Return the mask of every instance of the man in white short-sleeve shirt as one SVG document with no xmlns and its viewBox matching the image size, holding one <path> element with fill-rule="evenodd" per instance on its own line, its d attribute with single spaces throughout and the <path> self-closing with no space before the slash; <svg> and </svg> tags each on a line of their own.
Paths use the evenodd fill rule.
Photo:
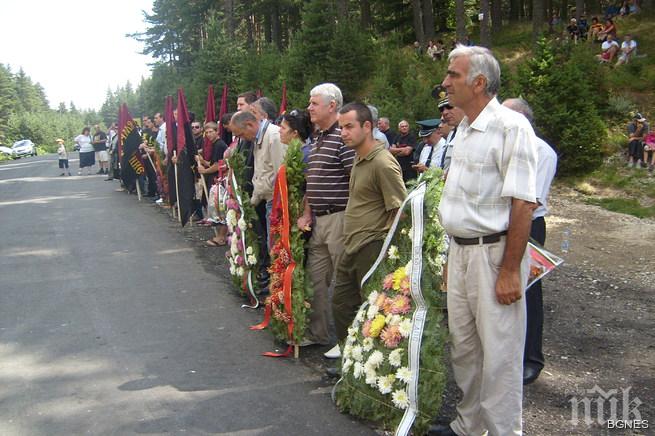
<svg viewBox="0 0 655 436">
<path fill-rule="evenodd" d="M 545 360 L 542 349 L 543 325 L 544 320 L 542 286 L 540 279 L 530 286 L 525 298 L 527 313 L 527 321 L 526 336 L 523 363 L 523 384 L 527 385 L 535 381 L 539 376 L 545 364 Z M 546 223 L 544 218 L 548 211 L 547 201 L 551 185 L 556 172 L 558 159 L 556 153 L 551 146 L 542 139 L 537 137 L 536 142 L 538 158 L 537 163 L 537 198 L 539 205 L 533 214 L 530 236 L 542 246 L 545 244 L 546 234 Z M 520 97 L 504 100 L 503 105 L 524 115 L 531 124 L 533 121 L 533 112 L 528 103 Z"/>
<path fill-rule="evenodd" d="M 635 56 L 636 51 L 637 47 L 637 43 L 629 33 L 624 36 L 624 40 L 621 45 L 621 52 L 617 61 L 617 65 L 628 63 L 631 58 Z"/>
<path fill-rule="evenodd" d="M 526 250 L 533 212 L 536 207 L 536 176 L 537 156 L 534 131 L 525 117 L 500 105 L 496 98 L 500 83 L 500 66 L 488 48 L 458 45 L 449 55 L 449 66 L 443 85 L 447 90 L 450 104 L 461 109 L 465 115 L 458 128 L 453 149 L 452 160 L 439 207 L 441 223 L 451 238 L 448 261 L 447 291 L 448 320 L 451 339 L 451 359 L 455 380 L 464 394 L 457 406 L 457 417 L 447 426 L 433 429 L 432 434 L 449 435 L 522 435 L 522 363 L 526 310 L 522 298 L 528 275 L 528 261 Z"/>
</svg>

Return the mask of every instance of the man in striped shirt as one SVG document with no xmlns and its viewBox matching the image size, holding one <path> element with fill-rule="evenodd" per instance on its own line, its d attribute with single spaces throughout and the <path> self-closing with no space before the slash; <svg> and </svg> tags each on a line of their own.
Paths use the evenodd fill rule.
<svg viewBox="0 0 655 436">
<path fill-rule="evenodd" d="M 323 83 L 311 89 L 308 110 L 312 122 L 318 130 L 310 147 L 306 177 L 305 212 L 298 220 L 298 227 L 304 230 L 312 228 L 312 235 L 308 245 L 308 260 L 307 267 L 314 291 L 314 295 L 308 336 L 313 343 L 328 344 L 329 340 L 328 330 L 330 303 L 328 299 L 328 290 L 333 277 L 335 268 L 344 250 L 343 236 L 344 211 L 348 202 L 350 173 L 353 164 L 355 153 L 343 143 L 337 120 L 343 101 L 340 89 L 332 83 Z"/>
</svg>

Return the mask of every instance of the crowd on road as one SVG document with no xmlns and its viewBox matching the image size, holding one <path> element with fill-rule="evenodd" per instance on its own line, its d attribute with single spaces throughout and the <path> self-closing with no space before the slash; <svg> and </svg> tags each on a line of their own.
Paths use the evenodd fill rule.
<svg viewBox="0 0 655 436">
<path fill-rule="evenodd" d="M 443 170 L 444 186 L 438 214 L 450 240 L 446 281 L 449 332 L 451 336 L 451 362 L 457 384 L 464 393 L 451 424 L 430 428 L 430 434 L 522 434 L 522 386 L 536 380 L 545 364 L 542 349 L 543 310 L 540 281 L 524 292 L 528 276 L 526 246 L 529 236 L 544 244 L 548 193 L 558 162 L 554 149 L 534 135 L 530 105 L 520 98 L 498 102 L 501 68 L 489 49 L 460 45 L 450 52 L 448 72 L 441 85 L 433 90 L 436 118 L 419 121 L 416 135 L 407 120 L 399 120 L 396 132 L 387 117 L 379 117 L 375 107 L 357 102 L 344 104 L 340 89 L 332 83 L 320 83 L 310 91 L 308 109 L 284 111 L 280 116 L 273 101 L 247 91 L 237 97 L 237 111 L 203 123 L 190 114 L 193 159 L 185 161 L 196 173 L 195 224 L 213 226 L 216 234 L 206 242 L 213 247 L 227 244 L 225 217 L 219 199 L 228 170 L 225 160 L 239 153 L 245 162 L 241 176 L 257 217 L 254 227 L 262 244 L 257 285 L 260 296 L 267 293 L 272 203 L 276 175 L 290 144 L 300 143 L 305 164 L 304 210 L 294 225 L 306 232 L 307 273 L 314 292 L 308 333 L 302 346 L 335 344 L 330 335 L 330 319 L 334 320 L 337 344 L 325 354 L 326 359 L 340 356 L 348 329 L 362 303 L 361 280 L 381 250 L 382 242 L 401 203 L 407 197 L 409 182 L 436 168 Z M 164 166 L 180 165 L 179 156 L 169 153 L 167 127 L 173 124 L 159 113 L 141 118 L 142 143 L 138 148 L 146 169 L 132 186 L 122 186 L 120 190 L 137 191 L 161 205 L 171 207 L 164 182 L 158 161 L 161 156 Z M 107 180 L 121 179 L 117 126 L 113 125 L 105 135 L 97 126 L 93 138 L 88 127 L 75 140 L 80 146 L 80 173 L 100 161 L 100 173 L 109 175 Z M 67 171 L 65 146 L 60 148 L 60 166 Z M 329 375 L 338 375 L 340 369 L 328 368 Z"/>
</svg>

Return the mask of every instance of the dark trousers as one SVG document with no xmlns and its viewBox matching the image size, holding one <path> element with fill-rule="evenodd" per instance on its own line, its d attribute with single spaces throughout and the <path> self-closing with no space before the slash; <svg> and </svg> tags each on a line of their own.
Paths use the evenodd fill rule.
<svg viewBox="0 0 655 436">
<path fill-rule="evenodd" d="M 379 240 L 368 243 L 355 253 L 351 254 L 343 253 L 336 271 L 336 280 L 334 291 L 332 304 L 333 316 L 337 338 L 339 342 L 343 342 L 347 336 L 347 330 L 356 316 L 357 312 L 363 301 L 360 284 L 364 276 L 371 267 L 377 258 L 383 245 L 383 241 Z"/>
<path fill-rule="evenodd" d="M 525 294 L 526 307 L 527 311 L 527 325 L 524 356 L 524 366 L 529 365 L 539 370 L 543 369 L 545 362 L 542 349 L 543 327 L 544 314 L 543 313 L 543 307 L 542 284 L 540 279 L 530 287 Z M 543 246 L 546 238 L 546 227 L 544 217 L 539 217 L 532 221 L 530 236 Z"/>
<path fill-rule="evenodd" d="M 157 193 L 157 175 L 155 170 L 146 156 L 144 160 L 144 165 L 147 177 L 147 191 L 148 191 L 146 195 L 151 196 L 155 196 Z"/>
<path fill-rule="evenodd" d="M 259 266 L 259 278 L 261 288 L 268 286 L 268 269 L 270 265 L 270 258 L 268 250 L 268 236 L 266 221 L 266 201 L 262 201 L 254 207 L 258 218 L 253 224 L 253 228 L 258 237 L 258 241 L 260 249 L 259 258 L 260 259 Z"/>
</svg>

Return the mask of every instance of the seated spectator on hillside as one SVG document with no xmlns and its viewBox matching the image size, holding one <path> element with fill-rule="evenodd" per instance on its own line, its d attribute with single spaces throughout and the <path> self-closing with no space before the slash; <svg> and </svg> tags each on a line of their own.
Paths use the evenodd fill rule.
<svg viewBox="0 0 655 436">
<path fill-rule="evenodd" d="M 636 55 L 637 47 L 637 42 L 632 39 L 632 35 L 627 34 L 624 36 L 624 40 L 621 45 L 620 52 L 616 65 L 626 64 Z"/>
<path fill-rule="evenodd" d="M 593 17 L 592 19 L 592 23 L 589 30 L 588 35 L 588 39 L 592 42 L 601 41 L 602 39 L 599 34 L 603 31 L 604 27 L 602 23 L 600 23 L 597 17 Z"/>
<path fill-rule="evenodd" d="M 597 55 L 597 57 L 601 63 L 611 63 L 615 58 L 620 49 L 618 44 L 613 38 L 613 34 L 607 34 L 607 40 L 602 43 L 601 48 L 601 54 Z"/>
<path fill-rule="evenodd" d="M 638 0 L 628 0 L 628 13 L 631 14 L 638 13 L 640 8 L 639 9 Z"/>
<path fill-rule="evenodd" d="M 644 146 L 644 163 L 648 165 L 648 171 L 650 176 L 652 177 L 655 166 L 655 132 L 650 132 L 645 135 L 643 140 Z"/>
<path fill-rule="evenodd" d="M 561 24 L 561 20 L 559 15 L 558 13 L 554 13 L 551 19 L 550 24 L 550 25 L 554 27 L 559 25 Z"/>
<path fill-rule="evenodd" d="M 606 19 L 610 19 L 614 17 L 619 15 L 620 11 L 620 6 L 619 6 L 615 4 L 610 4 L 607 8 L 605 12 L 605 15 Z"/>
<path fill-rule="evenodd" d="M 426 52 L 427 55 L 430 59 L 435 60 L 436 60 L 436 47 L 432 40 L 429 40 L 428 42 L 428 46 Z"/>
<path fill-rule="evenodd" d="M 606 41 L 608 35 L 612 35 L 613 39 L 616 39 L 617 34 L 617 30 L 616 26 L 611 18 L 607 18 L 609 19 L 606 19 L 605 24 L 603 29 L 600 33 L 599 31 L 599 36 L 601 40 Z"/>
<path fill-rule="evenodd" d="M 628 4 L 627 0 L 624 0 L 621 5 L 619 12 L 619 15 L 623 17 L 624 16 L 628 15 Z"/>
<path fill-rule="evenodd" d="M 587 20 L 585 16 L 581 16 L 579 22 L 578 20 L 578 25 L 580 37 L 580 39 L 585 40 L 587 39 L 587 37 L 589 29 L 589 25 Z"/>
<path fill-rule="evenodd" d="M 567 27 L 566 29 L 569 35 L 569 38 L 576 44 L 580 37 L 580 29 L 575 18 L 571 18 L 570 23 Z"/>
<path fill-rule="evenodd" d="M 641 113 L 636 113 L 633 117 L 632 121 L 627 125 L 627 130 L 629 138 L 628 151 L 628 167 L 640 167 L 644 151 L 643 141 L 645 136 L 649 133 L 649 126 L 646 120 Z"/>
</svg>

